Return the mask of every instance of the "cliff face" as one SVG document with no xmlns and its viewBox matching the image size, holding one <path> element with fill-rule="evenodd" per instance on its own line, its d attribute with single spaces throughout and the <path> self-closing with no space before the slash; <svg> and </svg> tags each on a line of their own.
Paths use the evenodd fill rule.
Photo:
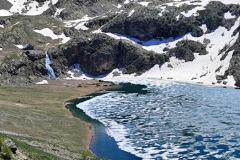
<svg viewBox="0 0 240 160">
<path fill-rule="evenodd" d="M 169 1 L 137 1 L 109 0 L 60 0 L 52 1 L 46 0 L 26 2 L 10 2 L 6 0 L 2 0 L 2 10 L 0 18 L 0 56 L 2 60 L 0 68 L 1 77 L 1 81 L 5 83 L 29 83 L 39 79 L 46 75 L 46 71 L 44 61 L 44 51 L 49 48 L 49 54 L 55 72 L 58 77 L 64 77 L 70 66 L 76 63 L 80 65 L 82 71 L 93 76 L 97 76 L 107 74 L 117 68 L 124 68 L 123 73 L 128 74 L 135 73 L 139 75 L 147 71 L 157 64 L 160 66 L 158 77 L 166 78 L 170 77 L 176 80 L 193 81 L 195 82 L 222 83 L 230 82 L 231 75 L 238 86 L 240 77 L 239 66 L 239 26 L 240 7 L 238 3 L 223 1 L 206 1 L 202 2 L 198 1 L 191 2 L 186 0 L 181 2 Z M 35 47 L 36 51 L 20 51 L 19 49 L 28 43 L 32 44 Z M 195 69 L 190 72 L 185 70 L 183 79 L 179 76 L 187 65 Z M 180 61 L 177 63 L 174 57 Z"/>
</svg>

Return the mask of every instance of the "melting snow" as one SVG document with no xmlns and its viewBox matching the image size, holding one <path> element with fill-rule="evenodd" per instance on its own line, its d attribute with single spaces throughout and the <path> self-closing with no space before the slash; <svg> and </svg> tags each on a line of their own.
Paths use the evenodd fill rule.
<svg viewBox="0 0 240 160">
<path fill-rule="evenodd" d="M 185 39 L 191 40 L 198 41 L 204 44 L 204 40 L 209 39 L 210 41 L 206 48 L 209 53 L 206 55 L 199 55 L 196 53 L 194 54 L 195 58 L 193 61 L 187 62 L 178 59 L 174 57 L 170 58 L 170 62 L 168 62 L 161 66 L 156 65 L 151 69 L 145 73 L 140 76 L 146 78 L 156 78 L 160 79 L 167 80 L 171 79 L 175 81 L 179 81 L 195 83 L 201 83 L 209 85 L 216 84 L 216 85 L 223 85 L 223 81 L 219 84 L 218 84 L 216 79 L 216 75 L 223 75 L 229 66 L 233 51 L 229 52 L 224 60 L 220 60 L 224 53 L 220 54 L 219 55 L 219 51 L 225 46 L 232 46 L 236 41 L 239 35 L 231 36 L 234 30 L 237 28 L 240 21 L 240 17 L 236 21 L 234 26 L 229 30 L 223 27 L 220 27 L 214 31 L 208 34 L 206 34 L 200 37 L 192 37 L 190 33 L 185 35 L 182 37 L 165 39 L 161 40 L 153 39 L 149 41 L 145 42 L 140 41 L 134 38 L 128 37 L 123 35 L 108 33 L 104 33 L 110 36 L 117 39 L 126 39 L 134 43 L 141 42 L 144 49 L 148 50 L 152 50 L 158 53 L 164 53 L 163 50 L 164 47 L 172 48 L 175 47 L 177 42 Z M 131 77 L 134 78 L 134 74 L 130 75 L 123 75 L 119 70 L 120 76 L 118 77 L 113 77 L 113 72 L 104 78 L 112 78 L 114 79 Z M 226 86 L 234 86 L 235 81 L 232 76 L 228 76 L 225 82 L 227 82 Z M 204 30 L 204 33 L 207 29 L 205 24 L 200 27 Z M 220 67 L 220 71 L 216 71 L 219 67 Z"/>
<path fill-rule="evenodd" d="M 224 18 L 227 19 L 237 18 L 236 17 L 236 16 L 231 14 L 229 11 L 228 12 L 224 14 Z"/>
<path fill-rule="evenodd" d="M 88 29 L 85 25 L 86 22 L 94 18 L 95 17 L 88 17 L 88 15 L 85 15 L 83 18 L 75 20 L 63 22 L 67 25 L 64 26 L 69 27 L 73 27 L 77 29 L 77 30 L 81 29 L 82 30 L 88 30 Z"/>
<path fill-rule="evenodd" d="M 22 45 L 15 45 L 17 48 L 22 49 L 23 49 L 24 46 Z"/>
<path fill-rule="evenodd" d="M 12 15 L 9 11 L 5 10 L 0 10 L 0 16 L 8 16 Z"/>
<path fill-rule="evenodd" d="M 35 83 L 38 85 L 47 84 L 49 84 L 47 80 L 44 80 L 40 82 Z"/>
<path fill-rule="evenodd" d="M 53 33 L 53 31 L 48 28 L 45 28 L 41 30 L 34 30 L 34 31 L 43 35 L 44 36 L 51 37 L 49 38 L 56 39 L 62 39 L 61 43 L 65 43 L 69 41 L 70 39 L 68 36 L 67 38 L 63 32 L 61 35 L 57 35 Z"/>
<path fill-rule="evenodd" d="M 145 6 L 149 6 L 147 5 L 151 2 L 138 2 L 140 5 Z"/>
<path fill-rule="evenodd" d="M 135 10 L 134 9 L 130 11 L 128 15 L 129 18 L 132 14 L 133 14 Z"/>
<path fill-rule="evenodd" d="M 43 3 L 44 4 L 40 6 L 38 2 L 34 1 L 24 0 L 7 0 L 13 5 L 8 12 L 8 10 L 0 10 L 0 16 L 10 16 L 16 13 L 27 15 L 39 15 L 41 14 L 49 8 L 51 3 L 52 4 L 54 5 L 59 1 L 57 0 L 49 0 Z"/>
</svg>

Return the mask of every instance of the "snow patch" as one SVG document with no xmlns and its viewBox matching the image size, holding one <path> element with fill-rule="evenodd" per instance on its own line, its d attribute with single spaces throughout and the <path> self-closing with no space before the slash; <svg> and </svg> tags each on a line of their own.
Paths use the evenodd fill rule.
<svg viewBox="0 0 240 160">
<path fill-rule="evenodd" d="M 224 86 L 223 82 L 217 84 L 216 75 L 223 75 L 228 68 L 230 64 L 230 60 L 232 56 L 233 51 L 228 53 L 224 60 L 220 60 L 225 53 L 226 52 L 220 53 L 220 50 L 225 47 L 229 47 L 233 45 L 236 41 L 239 35 L 239 33 L 234 36 L 232 36 L 235 29 L 237 28 L 240 21 L 240 18 L 238 18 L 235 23 L 233 27 L 229 30 L 223 27 L 220 27 L 210 33 L 204 35 L 200 37 L 194 37 L 189 33 L 181 37 L 176 38 L 162 39 L 153 39 L 147 42 L 143 42 L 133 38 L 118 34 L 104 33 L 116 39 L 127 39 L 133 43 L 137 43 L 141 44 L 144 49 L 148 50 L 152 50 L 158 53 L 164 53 L 163 50 L 166 47 L 171 48 L 176 47 L 176 42 L 183 40 L 190 40 L 197 41 L 205 45 L 206 45 L 206 49 L 209 53 L 206 55 L 199 55 L 198 53 L 194 53 L 195 59 L 192 61 L 186 62 L 183 60 L 178 60 L 177 58 L 173 57 L 170 58 L 170 62 L 165 63 L 162 66 L 156 65 L 151 69 L 138 77 L 151 78 L 155 78 L 168 81 L 178 81 L 194 83 L 199 83 L 209 85 L 217 85 Z M 119 70 L 120 74 L 118 77 L 114 77 L 112 72 L 105 78 L 110 78 L 116 79 L 121 78 L 134 78 L 134 74 L 130 75 L 124 75 Z M 232 76 L 228 76 L 224 83 L 227 83 L 226 86 L 234 87 L 235 81 Z M 204 23 L 201 27 L 205 33 L 208 29 Z M 209 39 L 209 43 L 204 42 Z"/>
<path fill-rule="evenodd" d="M 128 17 L 132 16 L 132 14 L 133 14 L 135 10 L 134 9 L 130 11 L 128 15 Z"/>
<path fill-rule="evenodd" d="M 86 27 L 85 24 L 86 22 L 96 17 L 88 17 L 88 15 L 85 15 L 83 18 L 75 20 L 68 21 L 64 22 L 66 27 L 73 27 L 77 29 L 77 30 L 81 29 L 82 30 L 86 30 L 90 29 Z"/>
<path fill-rule="evenodd" d="M 145 6 L 147 7 L 150 2 L 138 2 L 140 5 Z"/>
<path fill-rule="evenodd" d="M 93 76 L 86 73 L 81 70 L 80 64 L 73 64 L 73 65 L 69 67 L 69 71 L 67 73 L 70 75 L 64 79 L 71 80 L 79 80 L 94 79 L 98 79 L 106 77 L 106 75 Z M 79 76 L 75 76 L 75 73 L 78 72 Z"/>
<path fill-rule="evenodd" d="M 88 30 L 89 28 L 85 26 L 85 23 L 87 22 L 81 22 L 74 27 L 78 30 Z"/>
<path fill-rule="evenodd" d="M 64 9 L 65 8 L 58 9 L 60 8 L 57 8 L 55 13 L 54 16 L 54 17 L 58 17 L 60 14 Z"/>
<path fill-rule="evenodd" d="M 228 12 L 224 14 L 224 18 L 227 19 L 237 18 L 236 17 L 236 16 L 231 14 L 229 11 Z"/>
<path fill-rule="evenodd" d="M 205 8 L 201 6 L 200 7 L 196 7 L 189 11 L 186 12 L 182 12 L 180 13 L 186 17 L 197 16 L 197 11 L 202 10 L 206 9 Z"/>
<path fill-rule="evenodd" d="M 35 83 L 38 85 L 42 85 L 49 84 L 47 80 L 44 80 L 40 82 Z"/>
<path fill-rule="evenodd" d="M 6 10 L 2 10 L 1 8 L 0 12 L 0 16 L 8 16 L 13 15 L 8 11 Z"/>
<path fill-rule="evenodd" d="M 59 0 L 49 0 L 42 3 L 41 7 L 39 3 L 35 1 L 23 0 L 8 0 L 12 5 L 12 6 L 9 11 L 7 10 L 0 10 L 0 16 L 10 16 L 15 14 L 16 13 L 26 15 L 39 15 L 41 14 L 49 8 L 51 4 L 55 5 L 58 1 Z"/>
<path fill-rule="evenodd" d="M 22 45 L 15 45 L 17 48 L 22 49 L 25 47 Z"/>
<path fill-rule="evenodd" d="M 44 36 L 51 37 L 49 38 L 56 39 L 62 39 L 61 43 L 63 44 L 69 41 L 70 39 L 70 37 L 66 37 L 64 33 L 63 33 L 60 35 L 58 35 L 54 34 L 52 30 L 48 28 L 45 28 L 41 30 L 33 30 L 36 32 L 43 35 Z"/>
<path fill-rule="evenodd" d="M 51 0 L 53 5 L 55 5 L 58 1 L 59 0 Z"/>
</svg>

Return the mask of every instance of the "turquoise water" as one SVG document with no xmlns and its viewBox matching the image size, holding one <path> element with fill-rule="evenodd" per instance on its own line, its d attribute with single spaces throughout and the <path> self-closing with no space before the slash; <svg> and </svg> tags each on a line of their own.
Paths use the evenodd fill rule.
<svg viewBox="0 0 240 160">
<path fill-rule="evenodd" d="M 183 83 L 166 83 L 158 84 L 149 82 L 147 86 L 126 84 L 121 90 L 108 92 L 91 98 L 78 104 L 77 107 L 81 109 L 90 117 L 100 123 L 100 130 L 104 131 L 111 136 L 109 142 L 117 144 L 118 148 L 143 159 L 240 159 L 240 136 L 239 132 L 240 126 L 240 105 L 239 90 L 231 88 L 210 87 Z M 97 133 L 94 141 L 98 142 L 96 146 L 92 144 L 91 148 L 95 153 L 104 155 L 111 147 L 107 145 L 102 146 L 106 141 L 98 137 Z M 121 159 L 129 160 L 132 158 L 127 156 Z M 118 159 L 118 155 L 113 155 L 112 159 Z M 95 150 L 103 147 L 106 151 Z"/>
</svg>

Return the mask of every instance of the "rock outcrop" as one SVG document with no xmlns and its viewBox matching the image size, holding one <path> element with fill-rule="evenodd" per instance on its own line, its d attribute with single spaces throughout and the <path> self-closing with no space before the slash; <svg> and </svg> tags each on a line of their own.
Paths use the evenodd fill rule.
<svg viewBox="0 0 240 160">
<path fill-rule="evenodd" d="M 97 34 L 88 39 L 82 38 L 75 39 L 69 43 L 58 48 L 54 50 L 49 50 L 49 53 L 53 55 L 53 59 L 55 57 L 54 54 L 59 54 L 67 60 L 68 66 L 70 66 L 78 62 L 81 66 L 82 71 L 90 74 L 96 76 L 109 73 L 111 71 L 116 68 L 125 68 L 125 73 L 137 73 L 143 72 L 149 69 L 156 64 L 162 64 L 167 61 L 167 57 L 163 55 L 158 55 L 154 53 L 151 53 L 143 49 L 139 45 L 135 45 L 130 42 L 123 40 L 116 40 L 104 34 Z M 53 64 L 54 67 L 54 61 Z"/>
<path fill-rule="evenodd" d="M 16 154 L 17 148 L 16 144 L 10 139 L 8 138 L 6 138 L 3 143 L 5 145 L 10 148 L 13 153 Z"/>
<path fill-rule="evenodd" d="M 57 76 L 60 77 L 65 75 L 69 67 L 76 63 L 80 64 L 82 71 L 94 76 L 104 75 L 110 72 L 116 68 L 125 68 L 124 73 L 130 74 L 135 73 L 140 74 L 154 66 L 156 64 L 162 65 L 166 61 L 168 61 L 168 57 L 166 55 L 156 54 L 153 52 L 149 52 L 145 50 L 139 45 L 135 45 L 128 41 L 122 40 L 116 40 L 104 34 L 96 34 L 96 35 L 74 39 L 68 43 L 60 46 L 49 49 L 48 52 L 50 58 L 52 62 L 52 66 Z M 1 84 L 27 84 L 33 82 L 46 75 L 45 58 L 45 51 L 39 50 L 29 50 L 25 51 L 5 57 L 5 58 L 0 65 Z"/>
<path fill-rule="evenodd" d="M 185 62 L 189 61 L 193 61 L 195 59 L 194 54 L 195 53 L 199 53 L 199 55 L 204 55 L 208 54 L 208 53 L 205 46 L 199 42 L 194 41 L 190 40 L 182 40 L 184 41 L 180 41 L 175 45 L 178 46 L 174 48 L 169 50 L 167 53 L 168 56 L 170 57 L 174 56 L 179 59 L 184 60 L 185 60 Z"/>
<path fill-rule="evenodd" d="M 234 5 L 225 5 L 220 2 L 216 2 L 212 1 L 207 5 L 205 10 L 199 10 L 197 16 L 186 17 L 181 14 L 182 10 L 186 12 L 195 6 L 181 7 L 178 8 L 174 7 L 167 7 L 168 12 L 161 13 L 161 10 L 157 9 L 142 7 L 135 10 L 130 17 L 129 13 L 125 13 L 118 15 L 110 21 L 110 22 L 103 26 L 102 30 L 105 32 L 117 33 L 130 36 L 136 38 L 140 40 L 146 41 L 155 38 L 155 39 L 159 38 L 180 37 L 190 32 L 195 37 L 199 37 L 204 34 L 201 28 L 199 28 L 202 24 L 206 24 L 209 31 L 214 30 L 219 26 L 223 26 L 229 29 L 234 24 L 235 20 L 233 19 L 225 19 L 223 14 L 230 10 L 234 14 L 239 15 L 238 11 L 233 12 Z"/>
</svg>

